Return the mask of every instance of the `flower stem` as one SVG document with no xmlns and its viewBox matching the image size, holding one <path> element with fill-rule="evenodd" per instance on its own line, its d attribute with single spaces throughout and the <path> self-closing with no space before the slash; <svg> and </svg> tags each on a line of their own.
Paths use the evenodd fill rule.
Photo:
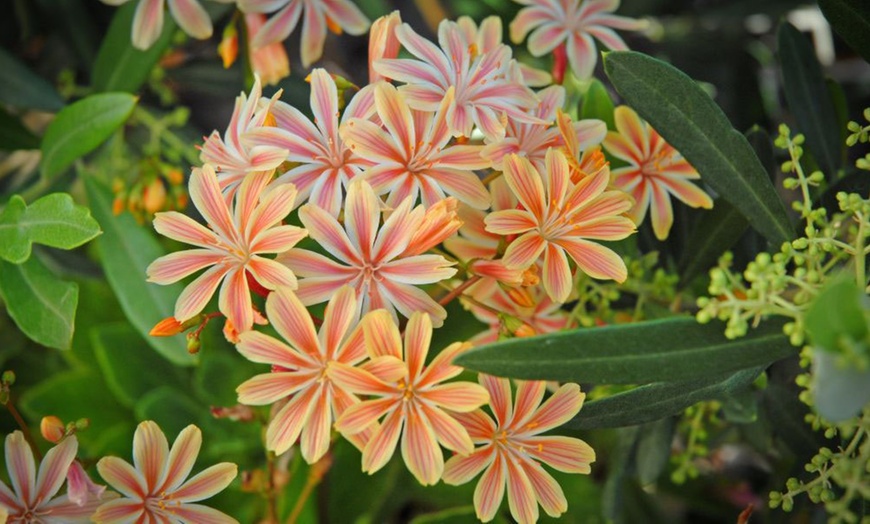
<svg viewBox="0 0 870 524">
<path fill-rule="evenodd" d="M 474 275 L 451 291 L 440 300 L 439 299 L 439 304 L 443 307 L 450 303 L 454 299 L 460 295 L 466 290 L 482 278 L 478 275 Z"/>
<path fill-rule="evenodd" d="M 327 454 L 317 462 L 311 465 L 305 484 L 285 524 L 296 524 L 307 501 L 314 490 L 320 483 L 325 475 L 331 467 L 333 462 L 331 454 Z"/>
<path fill-rule="evenodd" d="M 30 430 L 11 400 L 10 398 L 4 405 L 9 411 L 22 431 L 26 441 L 27 441 L 37 459 L 40 461 L 42 460 L 42 455 Z"/>
</svg>

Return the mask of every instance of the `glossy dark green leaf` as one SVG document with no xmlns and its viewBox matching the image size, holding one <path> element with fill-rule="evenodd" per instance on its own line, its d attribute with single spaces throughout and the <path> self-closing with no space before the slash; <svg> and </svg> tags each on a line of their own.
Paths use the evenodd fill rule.
<svg viewBox="0 0 870 524">
<path fill-rule="evenodd" d="M 805 325 L 811 341 L 814 346 L 825 351 L 836 353 L 844 351 L 840 344 L 865 342 L 868 334 L 867 310 L 863 303 L 867 300 L 851 276 L 844 275 L 827 285 L 816 297 L 806 312 Z"/>
<path fill-rule="evenodd" d="M 826 18 L 833 28 L 851 48 L 863 57 L 866 61 L 870 62 L 870 4 L 865 0 L 819 0 L 818 4 Z"/>
<path fill-rule="evenodd" d="M 40 198 L 28 206 L 21 197 L 14 195 L 0 214 L 0 258 L 16 264 L 22 263 L 30 257 L 32 244 L 36 243 L 67 250 L 77 247 L 96 237 L 100 232 L 99 226 L 86 207 L 76 205 L 70 195 L 65 193 L 56 193 Z"/>
<path fill-rule="evenodd" d="M 126 122 L 138 100 L 133 96 L 125 93 L 107 93 L 89 96 L 63 109 L 48 127 L 42 141 L 41 149 L 42 153 L 41 170 L 43 178 L 52 179 L 63 173 L 75 160 L 92 151 L 104 142 L 119 128 Z"/>
<path fill-rule="evenodd" d="M 40 140 L 34 135 L 21 123 L 19 119 L 0 107 L 0 150 L 5 151 L 10 151 L 32 149 L 39 149 Z"/>
<path fill-rule="evenodd" d="M 56 112 L 64 106 L 64 102 L 52 85 L 47 81 L 33 72 L 5 49 L 0 47 L 0 97 L 0 102 L 23 109 L 35 109 L 52 112 Z"/>
<path fill-rule="evenodd" d="M 753 382 L 763 370 L 763 366 L 742 370 L 729 376 L 677 382 L 649 384 L 599 400 L 586 403 L 578 415 L 567 424 L 568 428 L 582 430 L 605 427 L 621 427 L 642 424 L 674 415 L 698 402 L 722 397 L 744 388 Z"/>
<path fill-rule="evenodd" d="M 641 485 L 647 485 L 655 483 L 668 464 L 676 426 L 676 417 L 665 417 L 661 419 L 645 424 L 640 429 L 640 434 L 637 445 L 637 451 L 635 468 Z"/>
<path fill-rule="evenodd" d="M 749 227 L 749 222 L 740 211 L 722 198 L 717 198 L 712 209 L 701 214 L 694 226 L 682 254 L 679 264 L 680 286 L 684 286 L 690 283 L 697 275 L 713 266 L 721 255 L 730 248 L 739 240 Z"/>
<path fill-rule="evenodd" d="M 21 331 L 39 344 L 58 349 L 69 349 L 72 340 L 78 295 L 78 285 L 63 281 L 55 275 L 36 257 L 32 257 L 22 264 L 13 264 L 0 259 L 0 293 L 7 311 Z"/>
<path fill-rule="evenodd" d="M 175 301 L 183 289 L 181 285 L 161 286 L 146 282 L 146 268 L 154 260 L 165 253 L 151 232 L 141 225 L 128 212 L 115 216 L 112 211 L 112 192 L 93 178 L 87 177 L 85 183 L 93 215 L 102 226 L 104 234 L 96 241 L 101 253 L 100 259 L 108 280 L 117 297 L 126 316 L 144 339 L 164 357 L 178 365 L 192 365 L 196 360 L 187 352 L 183 337 L 153 337 L 148 334 L 156 323 L 173 314 Z"/>
<path fill-rule="evenodd" d="M 131 31 L 133 19 L 137 5 L 135 2 L 130 2 L 118 9 L 102 42 L 94 67 L 92 78 L 92 85 L 97 92 L 121 91 L 131 93 L 136 92 L 147 79 L 151 71 L 170 44 L 176 25 L 172 18 L 166 16 L 161 34 L 152 46 L 146 52 L 134 48 L 131 41 Z"/>
<path fill-rule="evenodd" d="M 604 121 L 606 123 L 608 130 L 616 130 L 614 119 L 614 104 L 604 85 L 598 79 L 593 79 L 583 98 L 580 115 L 582 119 L 596 119 Z"/>
<path fill-rule="evenodd" d="M 645 384 L 656 382 L 701 379 L 770 363 L 797 353 L 782 333 L 780 323 L 766 322 L 740 339 L 730 340 L 723 335 L 723 323 L 698 324 L 693 318 L 679 317 L 636 323 L 560 332 L 542 336 L 512 339 L 474 349 L 456 358 L 456 363 L 472 370 L 509 378 L 604 384 Z"/>
<path fill-rule="evenodd" d="M 641 53 L 623 51 L 606 53 L 604 61 L 607 74 L 621 96 L 697 169 L 703 180 L 744 214 L 755 229 L 777 245 L 792 238 L 794 234 L 786 210 L 767 174 L 744 136 L 735 130 L 719 107 L 693 80 L 672 66 Z"/>
<path fill-rule="evenodd" d="M 815 351 L 813 357 L 813 384 L 812 391 L 815 410 L 827 420 L 834 423 L 845 421 L 859 414 L 864 406 L 870 401 L 870 370 L 846 365 L 838 359 L 836 355 L 826 351 Z"/>
<path fill-rule="evenodd" d="M 785 93 L 789 108 L 794 115 L 797 122 L 797 131 L 805 135 L 807 146 L 823 171 L 830 176 L 834 176 L 841 164 L 842 151 L 844 144 L 840 141 L 841 131 L 838 123 L 837 116 L 823 73 L 812 46 L 805 36 L 789 23 L 783 21 L 778 30 L 778 49 Z"/>
</svg>

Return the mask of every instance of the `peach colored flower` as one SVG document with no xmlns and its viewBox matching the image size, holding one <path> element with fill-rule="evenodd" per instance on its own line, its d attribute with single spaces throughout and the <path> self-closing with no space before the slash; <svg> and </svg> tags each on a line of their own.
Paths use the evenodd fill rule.
<svg viewBox="0 0 870 524">
<path fill-rule="evenodd" d="M 266 171 L 271 172 L 287 159 L 288 150 L 267 144 L 248 144 L 243 141 L 245 134 L 253 130 L 265 128 L 267 133 L 274 132 L 275 127 L 266 127 L 270 112 L 278 97 L 280 92 L 261 107 L 261 96 L 262 92 L 260 78 L 256 76 L 250 95 L 241 94 L 236 99 L 233 113 L 223 137 L 216 129 L 205 140 L 201 150 L 200 159 L 207 164 L 211 164 L 217 174 L 221 189 L 227 192 L 227 197 L 231 198 L 241 181 L 249 174 Z"/>
<path fill-rule="evenodd" d="M 246 13 L 274 13 L 264 27 L 253 40 L 252 45 L 255 49 L 287 39 L 302 17 L 301 56 L 303 67 L 307 68 L 321 57 L 326 37 L 327 29 L 339 34 L 344 30 L 353 35 L 362 35 L 368 30 L 370 22 L 356 6 L 348 0 L 237 0 L 239 8 Z"/>
<path fill-rule="evenodd" d="M 244 15 L 248 38 L 248 50 L 251 67 L 255 75 L 261 79 L 267 85 L 275 85 L 290 74 L 290 68 L 289 59 L 283 43 L 278 42 L 263 46 L 255 49 L 250 43 L 259 34 L 266 22 L 265 15 L 258 13 L 250 13 Z"/>
<path fill-rule="evenodd" d="M 571 184 L 569 164 L 561 151 L 550 149 L 545 160 L 545 169 L 542 176 L 529 161 L 516 155 L 508 156 L 504 164 L 504 177 L 522 205 L 522 209 L 493 212 L 485 219 L 487 231 L 503 235 L 521 235 L 508 245 L 503 260 L 508 267 L 527 269 L 543 256 L 542 283 L 549 297 L 558 302 L 564 302 L 571 293 L 573 280 L 567 257 L 571 258 L 581 270 L 593 277 L 623 281 L 627 275 L 627 269 L 622 259 L 612 250 L 589 240 L 621 240 L 635 231 L 633 221 L 621 215 L 632 206 L 630 197 L 621 191 L 605 191 L 610 179 L 609 170 L 605 167 L 575 184 Z"/>
<path fill-rule="evenodd" d="M 418 286 L 437 282 L 451 277 L 457 272 L 446 259 L 439 255 L 427 254 L 404 256 L 405 252 L 423 252 L 432 247 L 425 238 L 417 241 L 428 243 L 422 251 L 411 243 L 419 229 L 427 228 L 427 212 L 420 206 L 412 209 L 412 198 L 407 198 L 394 209 L 379 229 L 381 202 L 365 181 L 354 181 L 347 190 L 344 227 L 325 210 L 311 204 L 299 208 L 299 217 L 313 239 L 338 261 L 308 250 L 293 249 L 277 258 L 300 276 L 297 294 L 303 304 L 310 305 L 325 302 L 343 285 L 349 285 L 355 290 L 362 312 L 384 308 L 395 316 L 397 311 L 407 318 L 415 311 L 425 311 L 433 316 L 437 325 L 441 325 L 447 312 Z M 449 220 L 450 217 L 438 212 L 439 220 Z"/>
<path fill-rule="evenodd" d="M 522 8 L 510 25 L 511 40 L 517 44 L 521 43 L 529 32 L 534 30 L 528 40 L 528 48 L 533 56 L 541 56 L 551 53 L 557 46 L 565 45 L 569 62 L 574 73 L 580 80 L 590 78 L 597 62 L 597 51 L 593 37 L 597 39 L 611 50 L 627 50 L 627 45 L 613 29 L 636 31 L 646 28 L 646 22 L 612 14 L 619 6 L 620 0 L 513 0 L 528 7 Z"/>
<path fill-rule="evenodd" d="M 710 209 L 713 204 L 711 197 L 690 181 L 700 179 L 699 175 L 691 165 L 647 123 L 641 120 L 634 110 L 626 106 L 618 106 L 615 111 L 616 132 L 608 132 L 603 146 L 616 157 L 626 161 L 631 165 L 613 170 L 615 177 L 614 185 L 633 196 L 635 203 L 628 214 L 639 226 L 649 209 L 655 235 L 660 240 L 666 239 L 673 223 L 673 212 L 670 195 L 674 196 L 691 207 Z"/>
<path fill-rule="evenodd" d="M 495 420 L 481 410 L 456 415 L 476 444 L 483 444 L 470 455 L 453 457 L 446 463 L 443 478 L 447 484 L 457 485 L 465 483 L 485 469 L 474 492 L 474 504 L 478 518 L 485 522 L 493 520 L 507 489 L 508 502 L 512 517 L 521 524 L 536 522 L 539 516 L 538 503 L 550 517 L 558 517 L 567 510 L 567 501 L 561 488 L 552 476 L 539 464 L 544 463 L 562 472 L 588 474 L 595 459 L 594 449 L 580 439 L 558 436 L 539 436 L 544 432 L 561 425 L 573 418 L 581 409 L 585 396 L 576 384 L 563 385 L 541 405 L 546 388 L 546 382 L 518 382 L 515 404 L 511 400 L 511 385 L 508 379 L 480 375 L 480 383 L 489 391 L 491 408 Z"/>
<path fill-rule="evenodd" d="M 405 83 L 400 89 L 410 107 L 420 111 L 436 112 L 451 86 L 455 89 L 453 101 L 449 104 L 446 121 L 452 135 L 470 137 L 474 125 L 491 140 L 497 140 L 504 135 L 504 118 L 527 122 L 538 122 L 527 113 L 538 103 L 533 92 L 511 74 L 511 49 L 503 44 L 490 51 L 472 56 L 470 44 L 456 22 L 445 20 L 439 26 L 438 37 L 440 48 L 419 35 L 406 23 L 394 29 L 401 44 L 417 59 L 383 59 L 374 61 L 374 68 L 380 75 Z"/>
<path fill-rule="evenodd" d="M 5 437 L 5 459 L 11 487 L 0 481 L 0 509 L 6 509 L 8 519 L 3 522 L 27 524 L 36 523 L 52 524 L 87 523 L 98 506 L 117 495 L 113 493 L 88 494 L 82 499 L 73 502 L 68 495 L 54 497 L 63 485 L 78 450 L 78 443 L 75 436 L 68 437 L 47 452 L 37 471 L 32 451 L 22 432 L 16 430 Z"/>
<path fill-rule="evenodd" d="M 596 135 L 594 140 L 585 142 L 580 140 L 581 137 L 576 128 L 583 122 L 588 122 L 588 120 L 575 123 L 568 114 L 564 113 L 560 108 L 556 110 L 556 122 L 561 138 L 562 149 L 571 169 L 571 181 L 575 183 L 588 176 L 597 172 L 605 166 L 609 165 L 599 145 L 606 136 L 606 127 L 600 130 L 601 136 Z"/>
<path fill-rule="evenodd" d="M 461 454 L 471 453 L 473 446 L 466 430 L 453 418 L 452 413 L 469 412 L 487 402 L 488 396 L 485 389 L 476 384 L 465 382 L 442 383 L 462 373 L 462 368 L 451 365 L 452 359 L 469 348 L 468 344 L 454 343 L 439 353 L 429 365 L 425 366 L 432 335 L 432 325 L 428 315 L 418 312 L 409 319 L 404 337 L 404 351 L 398 328 L 387 311 L 379 310 L 368 315 L 363 324 L 366 348 L 371 359 L 381 359 L 383 364 L 365 369 L 336 364 L 333 376 L 334 381 L 355 392 L 378 397 L 349 407 L 336 423 L 336 429 L 346 435 L 353 435 L 369 427 L 371 422 L 384 417 L 383 423 L 375 431 L 363 451 L 362 469 L 372 474 L 383 467 L 393 455 L 401 433 L 401 454 L 408 468 L 422 485 L 435 484 L 443 474 L 444 462 L 439 444 Z M 403 372 L 398 378 L 393 374 L 395 369 L 390 362 L 401 364 Z"/>
<path fill-rule="evenodd" d="M 192 175 L 189 189 L 191 200 L 209 225 L 210 230 L 179 212 L 157 213 L 154 220 L 154 228 L 162 235 L 199 248 L 177 252 L 158 258 L 147 268 L 148 280 L 163 285 L 175 282 L 203 269 L 209 268 L 186 287 L 176 302 L 174 316 L 179 323 L 195 316 L 203 310 L 221 283 L 219 309 L 238 332 L 244 332 L 252 327 L 255 315 L 251 299 L 248 276 L 266 289 L 273 290 L 281 286 L 296 287 L 296 277 L 286 266 L 260 255 L 285 252 L 307 235 L 302 228 L 279 224 L 292 210 L 296 192 L 292 185 L 282 185 L 262 197 L 263 190 L 270 179 L 267 172 L 247 177 L 241 184 L 234 205 L 228 205 L 220 190 L 214 170 L 208 164 Z"/>
<path fill-rule="evenodd" d="M 509 317 L 514 321 L 519 321 L 526 334 L 540 335 L 569 329 L 573 324 L 570 313 L 562 309 L 562 304 L 549 298 L 541 285 L 537 285 L 509 290 L 497 288 L 488 293 L 471 293 L 474 302 L 469 301 L 466 306 L 476 318 L 487 325 L 488 329 L 473 337 L 470 342 L 476 345 L 497 342 L 504 331 L 504 327 L 517 329 L 513 325 L 505 325 L 505 317 Z"/>
<path fill-rule="evenodd" d="M 387 80 L 384 76 L 377 73 L 373 66 L 374 61 L 384 58 L 389 59 L 397 58 L 401 45 L 395 34 L 395 28 L 402 24 L 400 12 L 396 10 L 387 15 L 381 17 L 373 22 L 369 34 L 368 65 L 369 63 L 369 79 L 370 85 L 381 80 Z"/>
<path fill-rule="evenodd" d="M 149 49 L 162 33 L 164 14 L 164 0 L 139 0 L 134 17 L 131 37 L 134 47 L 143 50 Z M 168 4 L 171 15 L 182 29 L 191 36 L 198 39 L 208 39 L 212 34 L 213 29 L 211 20 L 207 13 L 197 0 L 165 0 Z M 101 0 L 106 4 L 118 6 L 128 2 L 130 0 Z"/>
<path fill-rule="evenodd" d="M 343 202 L 342 189 L 363 170 L 365 164 L 362 159 L 354 155 L 339 135 L 339 125 L 353 118 L 368 118 L 374 113 L 374 101 L 371 88 L 365 87 L 355 95 L 339 121 L 339 108 L 337 88 L 334 79 L 323 69 L 314 69 L 310 76 L 311 93 L 310 101 L 314 122 L 298 110 L 282 102 L 276 103 L 272 113 L 276 120 L 277 127 L 253 129 L 245 135 L 245 142 L 253 146 L 266 146 L 290 152 L 286 156 L 286 160 L 299 164 L 276 179 L 273 186 L 289 182 L 294 184 L 299 192 L 299 204 L 307 200 L 325 209 L 334 216 L 339 216 Z"/>
<path fill-rule="evenodd" d="M 488 162 L 480 156 L 481 146 L 465 145 L 448 145 L 451 137 L 446 121 L 453 98 L 454 88 L 449 88 L 436 112 L 412 111 L 400 91 L 390 84 L 382 82 L 374 86 L 374 97 L 377 113 L 387 130 L 371 122 L 359 119 L 350 119 L 340 131 L 342 137 L 356 155 L 365 160 L 368 166 L 364 178 L 378 194 L 390 193 L 386 203 L 392 207 L 410 196 L 415 202 L 419 193 L 424 205 L 428 207 L 443 199 L 446 193 L 478 209 L 489 208 L 489 194 L 473 170 L 488 167 Z"/>
<path fill-rule="evenodd" d="M 472 18 L 467 16 L 460 16 L 456 22 L 470 46 L 472 57 L 495 50 L 502 44 L 503 27 L 501 17 L 493 15 L 484 19 L 478 27 Z M 522 63 L 514 61 L 513 65 L 518 67 L 518 74 L 516 78 L 531 87 L 543 87 L 552 83 L 552 76 L 545 71 L 539 70 Z"/>
<path fill-rule="evenodd" d="M 339 416 L 350 406 L 360 401 L 355 395 L 332 380 L 330 374 L 334 362 L 338 362 L 350 366 L 358 365 L 366 356 L 361 329 L 357 327 L 359 318 L 355 295 L 352 289 L 346 286 L 336 292 L 326 307 L 322 326 L 318 336 L 309 313 L 292 291 L 282 288 L 269 295 L 266 304 L 267 317 L 287 344 L 269 336 L 253 331 L 243 333 L 237 346 L 238 351 L 250 361 L 272 365 L 272 372 L 255 376 L 237 387 L 240 403 L 251 405 L 267 405 L 288 397 L 290 401 L 281 408 L 270 422 L 266 435 L 267 448 L 281 454 L 291 447 L 301 435 L 301 450 L 303 458 L 310 464 L 318 460 L 328 451 L 333 420 Z M 360 448 L 364 446 L 370 431 L 355 436 L 351 441 Z"/>
<path fill-rule="evenodd" d="M 193 424 L 181 431 L 170 449 L 166 437 L 157 424 L 152 421 L 143 421 L 136 429 L 133 442 L 133 465 L 117 457 L 104 457 L 97 464 L 98 472 L 108 484 L 122 494 L 121 498 L 101 505 L 93 517 L 94 521 L 107 524 L 133 522 L 178 522 L 186 524 L 216 523 L 237 523 L 235 519 L 217 510 L 195 503 L 212 496 L 226 488 L 237 475 L 237 465 L 226 462 L 214 465 L 185 481 L 194 465 L 202 443 L 201 430 Z"/>
</svg>

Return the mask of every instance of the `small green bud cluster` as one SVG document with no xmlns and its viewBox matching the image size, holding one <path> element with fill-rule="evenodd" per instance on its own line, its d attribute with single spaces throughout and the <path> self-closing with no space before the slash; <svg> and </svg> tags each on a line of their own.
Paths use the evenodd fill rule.
<svg viewBox="0 0 870 524">
<path fill-rule="evenodd" d="M 846 145 L 851 147 L 859 143 L 867 143 L 870 139 L 870 126 L 863 126 L 859 123 L 855 121 L 850 121 L 847 125 L 847 129 L 850 133 L 846 139 Z M 863 113 L 864 118 L 870 123 L 870 108 L 866 108 Z"/>
</svg>

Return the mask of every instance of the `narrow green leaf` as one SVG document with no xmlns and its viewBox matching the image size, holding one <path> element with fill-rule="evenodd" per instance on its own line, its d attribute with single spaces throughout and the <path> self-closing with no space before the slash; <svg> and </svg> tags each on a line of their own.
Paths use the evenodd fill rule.
<svg viewBox="0 0 870 524">
<path fill-rule="evenodd" d="M 144 339 L 165 358 L 178 365 L 191 365 L 196 361 L 186 350 L 182 337 L 153 337 L 148 334 L 157 322 L 173 314 L 175 301 L 183 289 L 179 284 L 164 286 L 147 283 L 145 270 L 152 261 L 165 254 L 157 240 L 127 212 L 115 217 L 112 212 L 112 195 L 110 190 L 89 176 L 85 181 L 88 196 L 94 216 L 101 225 L 105 233 L 96 241 L 101 253 L 101 262 L 109 282 L 117 297 L 126 316 Z"/>
<path fill-rule="evenodd" d="M 39 139 L 28 130 L 19 120 L 0 106 L 0 150 L 9 151 L 32 149 L 39 149 Z"/>
<path fill-rule="evenodd" d="M 841 133 L 836 112 L 823 73 L 812 46 L 796 28 L 787 22 L 783 22 L 778 29 L 778 48 L 785 94 L 788 105 L 796 119 L 798 131 L 805 135 L 807 146 L 824 172 L 830 176 L 834 176 L 840 166 L 841 152 L 845 145 L 839 140 Z"/>
<path fill-rule="evenodd" d="M 0 47 L 0 70 L 4 72 L 0 76 L 0 102 L 15 107 L 26 109 L 37 109 L 52 112 L 56 112 L 64 106 L 64 102 L 52 85 L 44 79 L 34 73 L 6 50 Z"/>
<path fill-rule="evenodd" d="M 778 437 L 796 456 L 810 456 L 817 453 L 821 445 L 826 445 L 821 437 L 821 433 L 814 432 L 809 424 L 804 420 L 809 411 L 809 407 L 798 399 L 799 389 L 793 382 L 793 378 L 789 376 L 788 383 L 771 382 L 762 392 L 762 405 L 770 421 L 774 436 Z"/>
<path fill-rule="evenodd" d="M 597 119 L 605 122 L 608 130 L 616 131 L 614 119 L 614 104 L 604 85 L 598 79 L 593 79 L 582 100 L 581 115 L 581 119 Z"/>
<path fill-rule="evenodd" d="M 722 198 L 717 198 L 712 209 L 701 214 L 695 225 L 683 251 L 678 267 L 680 275 L 679 285 L 682 287 L 689 284 L 697 275 L 713 266 L 721 255 L 735 244 L 742 236 L 749 227 L 749 223 L 740 211 Z"/>
<path fill-rule="evenodd" d="M 782 333 L 780 323 L 766 322 L 741 339 L 729 340 L 723 336 L 724 326 L 717 321 L 702 326 L 692 318 L 680 317 L 643 322 L 561 332 L 542 336 L 512 339 L 474 349 L 458 357 L 456 363 L 472 370 L 509 378 L 604 384 L 645 384 L 656 382 L 702 379 L 770 363 L 797 353 Z"/>
<path fill-rule="evenodd" d="M 580 430 L 607 427 L 623 427 L 646 423 L 674 415 L 698 402 L 722 397 L 747 386 L 755 380 L 764 368 L 758 367 L 742 370 L 730 376 L 693 380 L 689 381 L 649 384 L 599 400 L 586 403 L 577 416 L 565 425 L 569 428 Z"/>
<path fill-rule="evenodd" d="M 44 136 L 41 147 L 42 152 L 41 173 L 44 178 L 51 179 L 63 173 L 75 160 L 92 151 L 109 138 L 129 117 L 138 99 L 124 92 L 92 95 L 73 104 L 61 111 L 48 127 Z"/>
<path fill-rule="evenodd" d="M 136 92 L 147 79 L 151 71 L 170 44 L 176 25 L 172 18 L 166 17 L 161 34 L 152 46 L 146 52 L 134 48 L 131 41 L 131 29 L 137 3 L 128 3 L 118 9 L 103 40 L 94 65 L 92 84 L 95 90 L 99 92 L 121 91 L 131 93 Z"/>
<path fill-rule="evenodd" d="M 637 445 L 636 468 L 638 479 L 642 485 L 654 484 L 669 462 L 671 448 L 676 427 L 676 417 L 665 417 L 661 419 L 645 424 L 640 429 L 640 435 Z"/>
<path fill-rule="evenodd" d="M 744 214 L 755 228 L 769 240 L 777 245 L 792 238 L 794 233 L 784 206 L 761 164 L 744 136 L 735 130 L 719 107 L 698 85 L 682 72 L 665 63 L 640 53 L 628 51 L 606 53 L 604 61 L 607 74 L 621 96 L 697 169 L 703 180 Z"/>
<path fill-rule="evenodd" d="M 833 28 L 851 48 L 863 57 L 866 61 L 870 63 L 870 4 L 865 0 L 819 0 L 818 4 L 822 12 Z"/>
<path fill-rule="evenodd" d="M 78 286 L 74 283 L 62 281 L 56 276 L 35 256 L 21 264 L 14 264 L 0 260 L 0 295 L 5 303 L 7 311 L 21 331 L 39 344 L 58 349 L 69 349 L 72 340 L 76 307 L 78 299 Z"/>
<path fill-rule="evenodd" d="M 31 255 L 32 243 L 36 243 L 67 250 L 77 247 L 96 237 L 100 232 L 99 226 L 86 207 L 76 205 L 70 195 L 65 193 L 55 193 L 42 197 L 28 207 L 21 197 L 14 195 L 0 214 L 0 257 L 16 264 L 24 263 Z"/>
</svg>

